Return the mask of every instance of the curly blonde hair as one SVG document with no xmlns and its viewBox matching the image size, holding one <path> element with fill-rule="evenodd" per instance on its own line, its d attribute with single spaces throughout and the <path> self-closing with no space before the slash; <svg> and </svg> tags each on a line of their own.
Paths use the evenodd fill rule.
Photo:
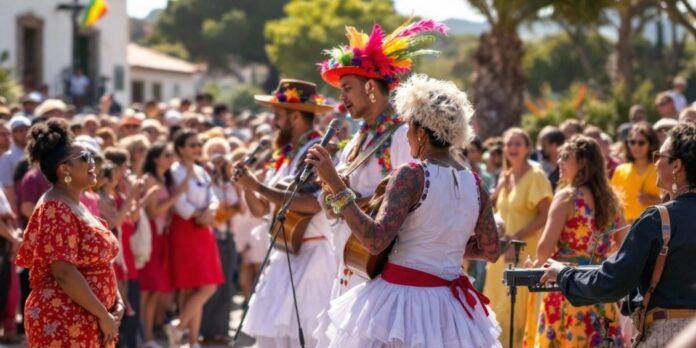
<svg viewBox="0 0 696 348">
<path fill-rule="evenodd" d="M 394 97 L 394 103 L 396 111 L 404 121 L 411 121 L 431 132 L 434 140 L 448 147 L 453 146 L 462 147 L 469 143 L 473 136 L 470 124 L 474 111 L 466 93 L 460 91 L 453 82 L 434 79 L 422 74 L 415 74 L 397 88 Z"/>
</svg>

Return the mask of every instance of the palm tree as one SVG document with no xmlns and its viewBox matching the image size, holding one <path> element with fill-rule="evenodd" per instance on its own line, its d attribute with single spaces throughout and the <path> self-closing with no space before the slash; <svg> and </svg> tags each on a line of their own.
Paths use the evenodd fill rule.
<svg viewBox="0 0 696 348">
<path fill-rule="evenodd" d="M 483 137 L 500 134 L 506 129 L 519 123 L 524 105 L 525 77 L 522 65 L 522 60 L 524 53 L 524 46 L 518 34 L 518 27 L 524 22 L 536 18 L 539 10 L 552 4 L 553 0 L 533 0 L 521 1 L 499 0 L 469 0 L 467 1 L 485 17 L 490 26 L 489 31 L 480 35 L 478 47 L 474 55 L 474 73 L 472 77 L 472 97 L 476 112 L 476 122 L 480 128 L 479 134 Z"/>
</svg>

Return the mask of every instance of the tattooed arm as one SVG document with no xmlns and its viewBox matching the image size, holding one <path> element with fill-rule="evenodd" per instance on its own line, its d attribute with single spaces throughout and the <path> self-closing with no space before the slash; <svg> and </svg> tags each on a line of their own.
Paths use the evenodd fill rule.
<svg viewBox="0 0 696 348">
<path fill-rule="evenodd" d="M 480 199 L 481 205 L 480 214 L 476 223 L 474 236 L 470 238 L 467 244 L 464 258 L 469 259 L 476 259 L 491 262 L 495 262 L 498 258 L 500 254 L 499 235 L 494 216 L 492 202 L 490 197 L 484 190 L 480 190 Z"/>
<path fill-rule="evenodd" d="M 387 185 L 383 201 L 375 220 L 363 212 L 354 201 L 342 211 L 343 217 L 353 233 L 370 252 L 375 255 L 385 250 L 396 236 L 403 223 L 410 212 L 410 208 L 416 204 L 420 198 L 424 185 L 424 177 L 423 170 L 415 164 L 408 164 L 396 169 Z"/>
<path fill-rule="evenodd" d="M 392 176 L 387 185 L 383 201 L 375 220 L 368 215 L 364 213 L 354 201 L 350 203 L 344 208 L 342 215 L 352 232 L 368 250 L 373 255 L 378 254 L 387 248 L 395 237 L 409 213 L 410 208 L 414 206 L 420 198 L 424 185 L 424 172 L 418 165 L 412 163 L 400 167 L 392 173 Z M 329 184 L 331 190 L 335 193 L 343 191 L 347 188 L 343 180 L 338 177 L 328 154 L 325 149 L 317 146 L 309 150 L 312 157 L 306 161 L 313 164 L 322 180 Z"/>
</svg>

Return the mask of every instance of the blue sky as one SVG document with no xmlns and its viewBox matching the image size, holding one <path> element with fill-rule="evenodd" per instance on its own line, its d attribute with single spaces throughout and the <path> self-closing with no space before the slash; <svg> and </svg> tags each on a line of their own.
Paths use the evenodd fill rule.
<svg viewBox="0 0 696 348">
<path fill-rule="evenodd" d="M 423 17 L 438 20 L 444 20 L 450 18 L 458 18 L 476 21 L 484 21 L 483 17 L 478 14 L 475 10 L 471 8 L 465 0 L 395 0 L 395 4 L 397 11 L 405 15 L 414 14 Z M 148 15 L 151 10 L 165 7 L 168 0 L 129 0 L 127 3 L 128 14 L 132 17 L 142 18 Z"/>
</svg>

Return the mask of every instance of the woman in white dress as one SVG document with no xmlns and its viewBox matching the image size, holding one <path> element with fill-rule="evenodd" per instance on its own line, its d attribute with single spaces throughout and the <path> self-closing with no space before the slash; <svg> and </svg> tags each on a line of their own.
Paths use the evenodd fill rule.
<svg viewBox="0 0 696 348">
<path fill-rule="evenodd" d="M 358 286 L 331 302 L 327 317 L 330 321 L 326 334 L 330 338 L 332 347 L 498 347 L 500 328 L 492 311 L 486 306 L 488 300 L 472 286 L 470 278 L 463 273 L 460 266 L 462 257 L 492 261 L 499 257 L 498 238 L 489 197 L 480 187 L 482 180 L 451 156 L 451 150 L 466 143 L 470 136 L 469 119 L 473 111 L 465 93 L 459 91 L 453 83 L 436 80 L 423 75 L 415 75 L 396 90 L 395 109 L 409 124 L 407 136 L 412 156 L 417 160 L 397 168 L 391 175 L 381 207 L 375 219 L 362 212 L 355 202 L 355 194 L 347 188 L 336 172 L 328 152 L 320 146 L 314 146 L 309 152 L 311 156 L 306 161 L 314 165 L 319 176 L 330 188 L 334 194 L 328 198 L 335 212 L 342 215 L 354 235 L 374 255 L 386 249 L 396 237 L 396 241 L 382 274 L 365 284 Z"/>
</svg>

